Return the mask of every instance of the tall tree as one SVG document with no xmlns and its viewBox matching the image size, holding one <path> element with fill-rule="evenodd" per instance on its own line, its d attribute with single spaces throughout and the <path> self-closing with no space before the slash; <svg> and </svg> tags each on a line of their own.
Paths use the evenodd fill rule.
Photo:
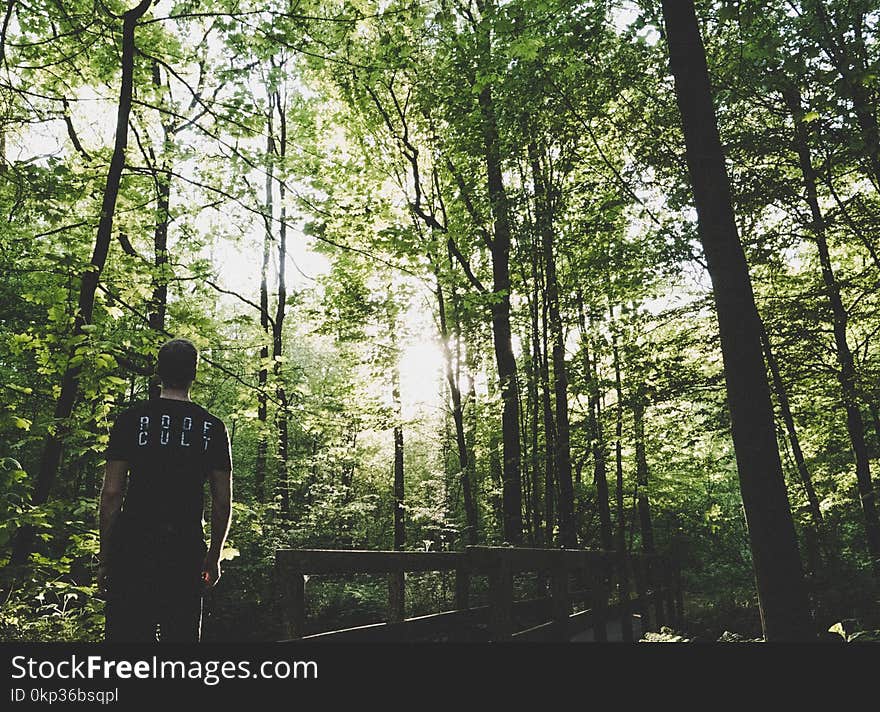
<svg viewBox="0 0 880 712">
<path fill-rule="evenodd" d="M 62 378 L 60 390 L 53 413 L 54 425 L 45 436 L 32 502 L 38 505 L 48 501 L 61 459 L 64 433 L 69 427 L 68 420 L 72 414 L 78 391 L 81 366 L 69 364 L 73 359 L 75 349 L 82 341 L 85 334 L 83 327 L 91 324 L 96 292 L 111 244 L 113 224 L 122 175 L 125 165 L 134 81 L 135 56 L 136 52 L 135 35 L 138 23 L 150 7 L 152 0 L 142 0 L 139 4 L 115 19 L 122 19 L 120 68 L 121 72 L 120 91 L 118 103 L 114 146 L 103 194 L 101 213 L 89 268 L 81 275 L 75 320 L 67 357 L 69 361 Z M 24 525 L 18 532 L 10 563 L 18 565 L 27 561 L 33 542 L 33 527 Z"/>
<path fill-rule="evenodd" d="M 552 190 L 552 182 L 548 180 L 542 167 L 540 153 L 534 141 L 530 141 L 528 147 L 529 160 L 535 195 L 535 220 L 542 247 L 550 333 L 552 338 L 553 386 L 555 402 L 555 447 L 554 451 L 555 471 L 559 492 L 559 514 L 562 545 L 571 548 L 577 547 L 577 535 L 574 511 L 574 498 L 571 463 L 567 365 L 565 359 L 565 338 L 560 308 L 559 285 L 557 275 L 553 218 L 556 200 Z"/>
<path fill-rule="evenodd" d="M 504 538 L 512 544 L 521 543 L 523 530 L 522 509 L 520 423 L 517 366 L 512 346 L 512 332 L 510 320 L 511 302 L 510 253 L 512 240 L 509 203 L 503 177 L 502 158 L 492 82 L 483 82 L 482 88 L 475 84 L 482 135 L 486 185 L 492 218 L 493 232 L 486 242 L 492 257 L 493 290 L 495 297 L 491 305 L 493 341 L 502 403 L 502 497 Z M 481 16 L 474 26 L 481 61 L 485 72 L 491 71 L 493 55 L 492 46 L 492 21 L 495 11 L 494 0 L 478 0 L 477 5 Z"/>
<path fill-rule="evenodd" d="M 794 149 L 797 154 L 811 216 L 811 231 L 817 247 L 823 280 L 831 310 L 836 354 L 839 366 L 838 376 L 847 418 L 847 427 L 854 455 L 859 496 L 865 520 L 866 539 L 875 574 L 880 576 L 880 518 L 877 511 L 875 488 L 871 478 L 869 458 L 857 381 L 855 362 L 847 335 L 849 315 L 841 297 L 841 291 L 832 263 L 827 238 L 825 217 L 819 203 L 816 172 L 810 150 L 808 136 L 809 129 L 804 117 L 800 93 L 795 84 L 789 84 L 783 91 L 784 100 L 794 119 Z"/>
<path fill-rule="evenodd" d="M 260 501 L 265 500 L 265 485 L 267 470 L 268 440 L 266 425 L 268 417 L 268 401 L 267 386 L 268 380 L 269 340 L 274 345 L 274 323 L 270 331 L 271 318 L 270 314 L 268 277 L 272 244 L 274 240 L 274 172 L 276 148 L 274 130 L 275 93 L 267 83 L 266 136 L 266 157 L 263 217 L 264 228 L 263 233 L 259 302 L 262 337 L 259 354 L 260 361 L 258 375 L 258 404 L 257 415 L 260 429 L 255 464 L 255 490 Z"/>
<path fill-rule="evenodd" d="M 662 7 L 669 55 L 683 127 L 688 165 L 698 217 L 698 229 L 712 283 L 721 342 L 728 403 L 740 485 L 747 520 L 764 635 L 767 640 L 808 640 L 814 636 L 797 543 L 777 447 L 770 394 L 762 353 L 759 321 L 745 256 L 739 238 L 730 196 L 730 188 L 712 98 L 705 53 L 693 2 L 663 0 Z"/>
<path fill-rule="evenodd" d="M 272 326 L 272 354 L 276 396 L 278 401 L 278 411 L 276 415 L 278 451 L 277 481 L 281 496 L 281 512 L 287 516 L 290 508 L 288 475 L 289 465 L 288 399 L 283 368 L 284 359 L 283 352 L 284 323 L 287 311 L 287 278 L 286 274 L 288 253 L 287 242 L 288 216 L 286 200 L 287 189 L 286 172 L 279 176 L 279 216 L 277 262 L 277 297 L 275 314 Z M 288 145 L 287 106 L 288 96 L 276 89 L 274 104 L 278 113 L 279 132 L 278 151 L 279 161 L 284 165 Z"/>
</svg>

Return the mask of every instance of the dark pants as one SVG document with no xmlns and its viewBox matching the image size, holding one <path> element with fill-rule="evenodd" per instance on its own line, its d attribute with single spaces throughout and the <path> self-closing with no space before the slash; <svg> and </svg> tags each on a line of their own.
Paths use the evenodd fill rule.
<svg viewBox="0 0 880 712">
<path fill-rule="evenodd" d="M 172 527 L 129 528 L 115 532 L 109 562 L 109 580 L 105 622 L 105 637 L 108 642 L 198 642 L 201 637 L 202 589 L 201 574 L 206 548 L 203 538 L 192 533 L 185 534 Z"/>
</svg>

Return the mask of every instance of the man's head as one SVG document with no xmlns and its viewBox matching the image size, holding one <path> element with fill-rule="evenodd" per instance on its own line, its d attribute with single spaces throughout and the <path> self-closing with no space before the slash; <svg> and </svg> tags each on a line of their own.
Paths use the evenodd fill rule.
<svg viewBox="0 0 880 712">
<path fill-rule="evenodd" d="M 163 345 L 159 351 L 158 358 L 157 373 L 164 387 L 176 389 L 187 389 L 195 379 L 198 356 L 198 351 L 193 343 L 185 339 L 172 339 Z"/>
</svg>

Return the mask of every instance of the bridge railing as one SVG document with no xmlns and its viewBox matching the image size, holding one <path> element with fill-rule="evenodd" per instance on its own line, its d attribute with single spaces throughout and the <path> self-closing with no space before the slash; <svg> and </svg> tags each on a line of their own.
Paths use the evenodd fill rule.
<svg viewBox="0 0 880 712">
<path fill-rule="evenodd" d="M 675 562 L 664 556 L 638 554 L 623 558 L 615 552 L 475 546 L 460 552 L 430 552 L 286 549 L 276 550 L 276 572 L 281 594 L 284 639 L 357 640 L 361 641 L 455 639 L 479 630 L 488 640 L 570 640 L 572 636 L 591 628 L 596 641 L 607 640 L 606 625 L 610 619 L 620 619 L 622 640 L 633 640 L 632 614 L 640 614 L 642 631 L 665 625 L 682 626 L 683 608 L 680 573 Z M 388 578 L 388 621 L 306 636 L 306 578 L 317 574 L 385 574 Z M 424 616 L 406 618 L 405 605 L 405 574 L 421 572 L 453 572 L 455 577 L 454 609 Z M 527 600 L 515 600 L 514 576 L 533 573 L 548 594 Z M 488 604 L 471 606 L 471 581 L 476 575 L 488 578 Z"/>
</svg>

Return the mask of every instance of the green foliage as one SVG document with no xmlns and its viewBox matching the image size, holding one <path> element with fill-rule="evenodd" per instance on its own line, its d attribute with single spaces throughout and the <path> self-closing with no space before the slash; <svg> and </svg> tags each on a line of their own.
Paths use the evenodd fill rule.
<svg viewBox="0 0 880 712">
<path fill-rule="evenodd" d="M 605 463 L 614 525 L 623 522 L 627 546 L 636 552 L 646 543 L 637 512 L 640 492 L 649 500 L 656 547 L 681 557 L 694 625 L 715 639 L 726 629 L 760 633 L 709 283 L 703 271 L 677 109 L 655 3 L 638 3 L 623 13 L 613 3 L 523 0 L 470 6 L 433 2 L 351 2 L 174 4 L 167 19 L 138 26 L 134 110 L 112 241 L 90 321 L 75 333 L 79 287 L 92 259 L 118 95 L 120 23 L 106 11 L 78 1 L 12 7 L 4 60 L 11 82 L 0 89 L 0 208 L 7 220 L 0 241 L 0 564 L 8 560 L 15 531 L 33 525 L 38 543 L 25 570 L 4 570 L 0 638 L 20 640 L 100 639 L 101 605 L 94 592 L 95 512 L 109 424 L 130 401 L 146 397 L 156 348 L 171 334 L 193 338 L 205 356 L 192 397 L 223 418 L 233 434 L 236 510 L 221 583 L 206 605 L 206 638 L 267 640 L 279 635 L 274 553 L 278 547 L 391 548 L 393 429 L 404 431 L 406 548 L 461 548 L 467 524 L 451 395 L 444 374 L 421 362 L 415 387 L 405 373 L 438 338 L 442 306 L 449 353 L 437 353 L 458 384 L 481 543 L 501 542 L 501 426 L 492 312 L 508 298 L 518 372 L 527 541 L 537 546 L 543 533 L 545 454 L 553 448 L 556 397 L 542 220 L 549 221 L 558 282 L 580 543 L 599 546 L 597 473 Z M 878 94 L 877 3 L 794 3 L 792 10 L 746 1 L 698 5 L 741 236 L 762 318 L 773 346 L 824 523 L 817 528 L 781 417 L 779 444 L 820 625 L 856 615 L 872 628 L 875 602 L 823 267 L 793 136 L 805 128 L 832 265 L 844 305 L 873 477 L 880 457 L 877 228 L 880 214 L 875 157 Z M 387 591 L 381 579 L 321 580 L 309 579 L 309 616 L 315 629 L 381 620 Z M 260 324 L 259 259 L 268 235 L 269 271 L 277 270 L 283 185 L 289 254 L 282 357 L 259 356 L 272 337 Z M 494 289 L 492 242 L 499 210 L 488 191 L 489 129 L 500 164 L 512 239 L 509 288 Z M 61 439 L 63 456 L 48 504 L 30 501 L 47 433 Z M 407 606 L 427 613 L 448 604 L 448 581 L 414 576 Z M 73 368 L 79 378 L 74 413 L 68 420 L 53 416 L 62 380 Z M 286 393 L 289 436 L 286 470 L 278 465 L 279 386 Z M 646 482 L 638 485 L 637 409 L 643 411 Z M 160 284 L 168 287 L 163 331 L 150 322 Z M 618 415 L 623 507 L 614 507 Z M 256 463 L 261 443 L 267 443 L 266 479 L 261 496 Z M 266 370 L 267 417 L 259 419 L 259 370 Z M 276 315 L 279 287 L 273 274 L 267 289 L 268 313 Z M 304 256 L 327 268 L 292 270 Z M 171 192 L 167 214 L 159 206 L 162 185 Z M 440 396 L 417 403 L 408 388 Z M 155 245 L 162 224 L 169 233 L 164 251 Z M 794 111 L 785 98 L 795 88 L 802 100 Z M 279 109 L 286 115 L 283 157 Z"/>
<path fill-rule="evenodd" d="M 836 623 L 828 629 L 829 633 L 840 635 L 846 643 L 857 642 L 861 643 L 870 642 L 880 642 L 880 630 L 858 630 L 858 621 L 852 620 L 847 620 Z"/>
</svg>

